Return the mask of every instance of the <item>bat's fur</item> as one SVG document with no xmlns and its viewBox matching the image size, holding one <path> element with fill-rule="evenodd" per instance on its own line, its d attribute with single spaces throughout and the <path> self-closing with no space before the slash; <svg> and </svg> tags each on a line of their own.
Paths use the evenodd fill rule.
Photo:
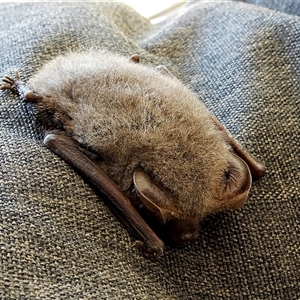
<svg viewBox="0 0 300 300">
<path fill-rule="evenodd" d="M 192 92 L 176 79 L 164 75 L 153 68 L 134 63 L 125 58 L 110 53 L 89 51 L 91 52 L 73 53 L 58 57 L 44 66 L 28 83 L 29 88 L 37 94 L 43 96 L 43 100 L 36 104 L 41 120 L 46 124 L 50 122 L 51 126 L 62 129 L 93 152 L 98 153 L 107 166 L 107 173 L 127 195 L 133 195 L 133 174 L 137 167 L 142 167 L 161 188 L 172 194 L 173 203 L 168 209 L 180 212 L 177 227 L 179 231 L 186 226 L 196 227 L 194 231 L 198 231 L 198 223 L 203 216 L 214 211 L 223 187 L 222 181 L 228 166 L 228 158 L 230 154 L 230 148 L 221 133 L 215 126 L 208 111 Z M 184 220 L 192 220 L 192 225 L 185 225 Z"/>
</svg>

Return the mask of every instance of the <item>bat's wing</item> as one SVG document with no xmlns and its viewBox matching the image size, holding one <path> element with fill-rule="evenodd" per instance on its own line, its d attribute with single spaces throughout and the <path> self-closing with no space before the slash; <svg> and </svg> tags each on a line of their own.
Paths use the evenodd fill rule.
<svg viewBox="0 0 300 300">
<path fill-rule="evenodd" d="M 64 134 L 55 132 L 56 133 L 48 133 L 44 140 L 46 146 L 61 157 L 76 169 L 98 190 L 105 194 L 110 201 L 109 204 L 114 211 L 124 224 L 134 235 L 139 240 L 134 244 L 143 250 L 143 252 L 152 256 L 154 255 L 158 256 L 162 254 L 164 249 L 164 243 L 157 236 L 135 209 L 131 202 L 129 200 L 107 175 L 87 156 L 80 150 L 80 144 L 72 138 Z"/>
<path fill-rule="evenodd" d="M 214 122 L 217 127 L 222 133 L 229 144 L 233 149 L 236 154 L 247 163 L 248 166 L 252 175 L 255 179 L 258 179 L 264 176 L 266 172 L 266 170 L 265 166 L 261 163 L 246 149 L 236 140 L 226 128 L 226 127 L 219 122 L 217 118 L 212 115 L 212 118 Z"/>
</svg>

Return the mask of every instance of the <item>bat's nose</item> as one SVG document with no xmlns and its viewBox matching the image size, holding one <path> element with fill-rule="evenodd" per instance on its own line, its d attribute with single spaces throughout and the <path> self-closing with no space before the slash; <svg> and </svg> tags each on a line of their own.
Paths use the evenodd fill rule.
<svg viewBox="0 0 300 300">
<path fill-rule="evenodd" d="M 180 242 L 183 243 L 187 243 L 194 240 L 198 237 L 198 229 L 197 231 L 189 232 L 182 233 L 180 236 Z"/>
<path fill-rule="evenodd" d="M 193 234 L 191 233 L 185 233 L 183 234 L 182 234 L 180 238 L 181 238 L 181 241 L 186 242 L 184 241 L 189 241 L 193 239 Z"/>
<path fill-rule="evenodd" d="M 194 240 L 198 237 L 199 233 L 199 218 L 194 216 L 184 220 L 170 220 L 165 224 L 166 226 L 168 236 L 175 242 L 180 243 L 188 243 Z"/>
</svg>

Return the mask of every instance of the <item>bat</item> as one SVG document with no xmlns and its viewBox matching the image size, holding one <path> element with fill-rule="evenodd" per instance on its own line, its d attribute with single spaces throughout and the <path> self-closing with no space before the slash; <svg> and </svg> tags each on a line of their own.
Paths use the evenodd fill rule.
<svg viewBox="0 0 300 300">
<path fill-rule="evenodd" d="M 160 256 L 165 248 L 165 243 L 158 232 L 154 232 L 145 215 L 162 224 L 168 238 L 176 242 L 187 243 L 198 237 L 201 220 L 207 215 L 224 210 L 240 208 L 245 202 L 252 184 L 252 177 L 259 178 L 265 174 L 266 170 L 265 166 L 252 156 L 208 110 L 195 94 L 184 85 L 163 65 L 155 67 L 140 64 L 138 54 L 128 58 L 106 51 L 86 51 L 69 53 L 58 57 L 47 63 L 25 84 L 21 81 L 19 72 L 15 71 L 15 78 L 7 75 L 2 79 L 0 90 L 10 90 L 19 95 L 22 100 L 32 104 L 37 118 L 45 129 L 44 144 L 70 164 L 78 171 L 98 190 L 106 195 L 113 210 L 136 239 L 135 245 L 147 255 Z"/>
</svg>

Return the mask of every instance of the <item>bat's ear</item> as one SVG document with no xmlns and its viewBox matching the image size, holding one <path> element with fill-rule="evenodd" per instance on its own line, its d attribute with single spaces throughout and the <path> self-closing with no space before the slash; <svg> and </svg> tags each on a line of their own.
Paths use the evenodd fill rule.
<svg viewBox="0 0 300 300">
<path fill-rule="evenodd" d="M 140 199 L 147 209 L 148 209 L 160 218 L 161 218 L 164 223 L 171 218 L 178 217 L 180 214 L 174 207 L 171 195 L 165 191 L 159 188 L 149 176 L 141 169 L 137 169 L 134 174 L 134 179 L 133 177 L 135 187 L 137 192 Z"/>
<path fill-rule="evenodd" d="M 250 171 L 248 166 L 241 158 L 234 154 L 231 154 L 229 161 L 229 166 L 224 178 L 224 186 L 223 186 L 219 201 L 215 202 L 215 212 L 223 208 L 228 209 L 235 209 L 239 208 L 244 205 L 246 201 L 251 187 L 252 179 Z"/>
</svg>

